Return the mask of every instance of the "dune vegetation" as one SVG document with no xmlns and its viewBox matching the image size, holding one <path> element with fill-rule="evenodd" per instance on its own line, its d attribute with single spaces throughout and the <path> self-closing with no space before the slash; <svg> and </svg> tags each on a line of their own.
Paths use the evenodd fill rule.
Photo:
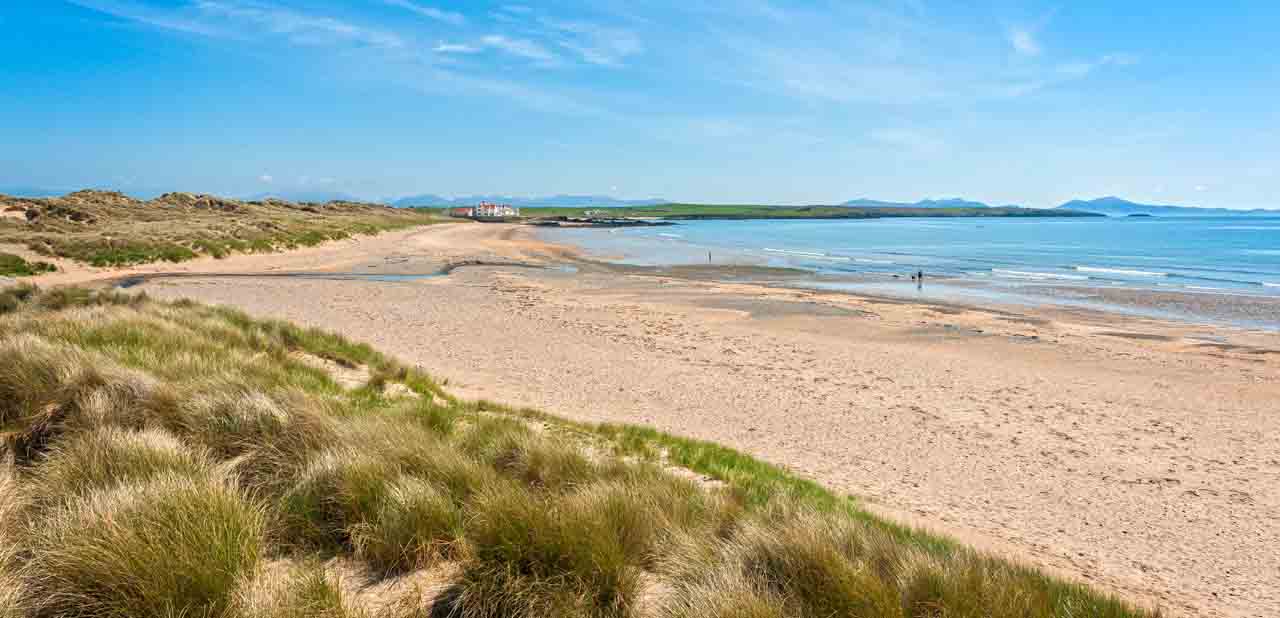
<svg viewBox="0 0 1280 618">
<path fill-rule="evenodd" d="M 868 516 L 852 501 L 729 449 L 634 427 L 578 424 L 533 411 L 457 400 L 429 376 L 369 348 L 319 330 L 254 319 L 231 309 L 110 292 L 22 287 L 0 292 L 0 618 L 71 616 L 200 617 L 369 616 L 797 617 L 804 616 L 925 617 L 1095 617 L 1148 615 L 1106 595 Z"/>
<path fill-rule="evenodd" d="M 52 264 L 41 261 L 30 262 L 19 256 L 0 252 L 0 276 L 15 277 L 26 277 L 56 271 L 56 267 Z"/>
<path fill-rule="evenodd" d="M 204 255 L 220 258 L 236 253 L 268 252 L 315 245 L 329 241 L 440 221 L 438 217 L 421 210 L 391 208 L 383 205 L 343 202 L 319 204 L 298 204 L 277 200 L 247 202 L 202 195 L 173 192 L 145 202 L 118 193 L 97 191 L 80 191 L 57 198 L 19 198 L 0 196 L 0 243 L 21 246 L 42 256 L 66 258 L 94 266 L 117 266 L 166 261 L 180 262 Z M 0 272 L 6 267 L 0 259 Z"/>
</svg>

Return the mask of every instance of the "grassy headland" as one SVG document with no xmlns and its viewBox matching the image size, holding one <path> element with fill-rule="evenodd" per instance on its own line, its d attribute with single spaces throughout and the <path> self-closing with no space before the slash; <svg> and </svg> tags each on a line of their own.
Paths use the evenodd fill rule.
<svg viewBox="0 0 1280 618">
<path fill-rule="evenodd" d="M 106 292 L 22 287 L 0 293 L 0 617 L 60 616 L 599 616 L 728 617 L 732 616 L 1013 617 L 1144 616 L 1115 599 L 871 517 L 848 499 L 732 450 L 641 428 L 573 423 L 534 411 L 455 400 L 433 379 L 372 349 L 321 331 L 254 319 L 234 310 Z M 417 582 L 442 581 L 443 592 L 424 595 Z M 689 469 L 716 480 L 690 479 Z"/>
<path fill-rule="evenodd" d="M 113 192 L 79 191 L 59 198 L 31 199 L 0 196 L 0 243 L 22 245 L 39 255 L 66 258 L 95 266 L 120 266 L 162 261 L 178 262 L 204 255 L 224 257 L 233 253 L 269 252 L 319 244 L 325 241 L 370 234 L 439 221 L 428 212 L 412 209 L 397 209 L 379 205 L 343 202 L 319 204 L 298 204 L 282 201 L 244 202 L 203 195 L 171 193 L 146 202 Z"/>
<path fill-rule="evenodd" d="M 521 209 L 525 218 L 584 217 L 591 211 L 610 217 L 657 218 L 667 220 L 728 219 L 862 219 L 900 217 L 1081 217 L 1098 216 L 1091 213 L 1054 209 L 1034 209 L 1010 207 L 970 208 L 898 208 L 876 207 L 814 206 L 720 205 L 685 204 L 674 203 L 653 206 L 606 208 L 601 209 L 540 207 Z"/>
</svg>

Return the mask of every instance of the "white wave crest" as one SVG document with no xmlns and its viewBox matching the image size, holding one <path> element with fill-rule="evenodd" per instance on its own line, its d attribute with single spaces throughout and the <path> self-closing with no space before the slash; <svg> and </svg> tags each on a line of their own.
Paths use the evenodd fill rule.
<svg viewBox="0 0 1280 618">
<path fill-rule="evenodd" d="M 767 252 L 789 255 L 794 255 L 808 257 L 825 257 L 825 254 L 821 253 L 788 250 L 769 248 L 763 249 Z"/>
<path fill-rule="evenodd" d="M 992 273 L 1000 275 L 1018 278 L 1041 280 L 1074 280 L 1079 281 L 1088 280 L 1090 277 L 1079 275 L 1071 275 L 1055 273 L 1051 273 L 997 269 L 992 268 Z"/>
<path fill-rule="evenodd" d="M 1074 266 L 1075 270 L 1081 272 L 1120 275 L 1144 277 L 1166 277 L 1169 273 L 1128 269 L 1117 269 L 1100 267 L 1080 266 Z"/>
</svg>

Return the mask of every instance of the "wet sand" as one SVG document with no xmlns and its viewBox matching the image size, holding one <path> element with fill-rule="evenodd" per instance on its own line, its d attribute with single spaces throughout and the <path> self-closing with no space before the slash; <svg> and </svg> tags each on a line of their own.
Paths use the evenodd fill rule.
<svg viewBox="0 0 1280 618">
<path fill-rule="evenodd" d="M 580 420 L 636 423 L 727 444 L 864 499 L 871 510 L 959 537 L 982 547 L 1160 608 L 1168 615 L 1280 616 L 1280 425 L 1280 334 L 1132 318 L 1080 310 L 986 309 L 716 281 L 727 275 L 755 279 L 787 273 L 619 268 L 581 260 L 572 249 L 538 242 L 516 225 L 459 224 L 402 232 L 280 255 L 243 256 L 183 265 L 184 272 L 237 273 L 303 271 L 424 274 L 457 262 L 521 261 L 551 268 L 476 265 L 456 269 L 447 276 L 390 282 L 353 279 L 227 277 L 152 279 L 138 287 L 151 294 L 235 305 L 252 313 L 324 327 L 367 342 L 444 378 L 457 394 L 532 406 Z M 62 281 L 102 279 L 112 273 L 62 273 Z M 175 270 L 149 266 L 131 274 Z"/>
</svg>

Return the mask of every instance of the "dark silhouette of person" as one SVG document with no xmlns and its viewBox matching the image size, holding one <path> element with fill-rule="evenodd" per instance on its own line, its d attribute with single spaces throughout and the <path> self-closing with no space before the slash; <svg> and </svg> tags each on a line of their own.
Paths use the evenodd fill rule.
<svg viewBox="0 0 1280 618">
<path fill-rule="evenodd" d="M 915 278 L 917 283 L 918 289 L 922 289 L 923 283 L 923 271 L 921 270 L 916 274 Z"/>
</svg>

